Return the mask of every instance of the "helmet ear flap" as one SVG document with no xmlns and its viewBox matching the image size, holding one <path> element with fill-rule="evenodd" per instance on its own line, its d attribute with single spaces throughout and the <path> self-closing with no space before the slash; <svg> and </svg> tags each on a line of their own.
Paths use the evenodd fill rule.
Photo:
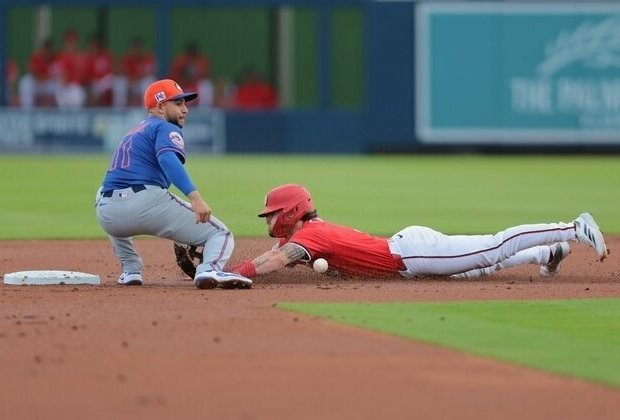
<svg viewBox="0 0 620 420">
<path fill-rule="evenodd" d="M 269 191 L 265 198 L 265 207 L 262 213 L 258 217 L 263 217 L 272 212 L 281 210 L 282 212 L 278 217 L 272 229 L 271 233 L 278 237 L 283 237 L 289 234 L 294 225 L 306 214 L 313 211 L 314 209 L 310 193 L 305 187 L 295 184 L 284 184 Z"/>
<path fill-rule="evenodd" d="M 299 219 L 297 216 L 298 210 L 298 206 L 295 207 L 282 212 L 278 217 L 273 228 L 272 233 L 277 237 L 286 237 L 290 232 L 293 227 Z"/>
</svg>

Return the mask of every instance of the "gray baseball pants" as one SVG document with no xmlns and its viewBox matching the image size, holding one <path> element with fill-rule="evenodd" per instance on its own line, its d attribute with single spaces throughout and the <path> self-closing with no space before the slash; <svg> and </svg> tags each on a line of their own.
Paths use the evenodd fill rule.
<svg viewBox="0 0 620 420">
<path fill-rule="evenodd" d="M 99 190 L 96 199 L 96 212 L 99 223 L 108 234 L 113 246 L 114 251 L 121 264 L 123 272 L 140 273 L 143 267 L 142 261 L 133 244 L 132 237 L 139 235 L 149 235 L 168 239 L 185 244 L 203 246 L 203 263 L 197 267 L 197 272 L 213 270 L 221 271 L 231 256 L 234 246 L 234 236 L 223 223 L 212 215 L 208 222 L 196 224 L 195 217 L 189 203 L 181 199 L 167 190 L 157 186 L 146 185 L 144 189 L 135 192 L 136 188 L 127 188 L 113 191 L 103 196 Z"/>
</svg>

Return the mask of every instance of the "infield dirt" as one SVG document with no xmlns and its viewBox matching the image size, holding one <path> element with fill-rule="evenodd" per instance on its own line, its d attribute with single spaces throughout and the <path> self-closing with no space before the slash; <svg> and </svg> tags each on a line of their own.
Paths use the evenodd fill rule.
<svg viewBox="0 0 620 420">
<path fill-rule="evenodd" d="M 555 278 L 541 278 L 536 267 L 520 267 L 480 280 L 421 279 L 413 281 L 398 277 L 372 280 L 357 278 L 339 279 L 318 274 L 303 266 L 257 280 L 252 290 L 197 290 L 176 267 L 171 242 L 159 239 L 137 239 L 136 244 L 145 264 L 143 287 L 126 287 L 115 284 L 119 269 L 108 241 L 0 241 L 1 273 L 42 269 L 73 270 L 99 274 L 102 286 L 0 286 L 0 419 L 19 419 L 347 419 L 617 419 L 620 407 L 620 389 L 483 358 L 427 344 L 415 342 L 280 310 L 276 303 L 300 301 L 417 301 L 620 297 L 620 261 L 612 251 L 620 248 L 620 237 L 607 237 L 611 254 L 603 264 L 596 261 L 594 251 L 577 243 Z M 250 258 L 273 245 L 270 239 L 238 239 L 231 263 Z"/>
</svg>

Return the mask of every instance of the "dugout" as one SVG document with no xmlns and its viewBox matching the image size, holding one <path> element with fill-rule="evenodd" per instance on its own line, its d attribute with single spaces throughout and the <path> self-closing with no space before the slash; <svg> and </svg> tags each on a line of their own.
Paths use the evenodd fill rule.
<svg viewBox="0 0 620 420">
<path fill-rule="evenodd" d="M 586 5 L 571 1 L 550 1 L 543 9 L 532 2 L 318 0 L 181 0 L 171 3 L 158 0 L 105 0 L 83 1 L 51 0 L 44 3 L 53 11 L 48 31 L 57 36 L 70 25 L 87 34 L 96 30 L 105 34 L 114 53 L 121 53 L 133 35 L 140 34 L 158 57 L 160 76 L 187 39 L 199 37 L 202 49 L 212 58 L 214 73 L 233 76 L 250 63 L 270 78 L 278 88 L 284 106 L 277 111 L 243 112 L 231 110 L 225 111 L 226 152 L 264 152 L 391 153 L 437 151 L 558 151 L 617 150 L 620 146 L 620 76 L 617 69 L 588 67 L 586 60 L 569 64 L 548 77 L 537 71 L 546 58 L 545 46 L 553 44 L 564 34 L 576 34 L 582 26 L 603 24 L 620 13 L 619 5 L 604 1 Z M 32 0 L 16 2 L 0 0 L 0 70 L 4 75 L 9 54 L 23 67 L 41 29 L 35 11 L 42 3 Z M 548 32 L 541 32 L 523 16 L 542 21 Z M 6 103 L 6 87 L 2 83 L 0 97 Z"/>
</svg>

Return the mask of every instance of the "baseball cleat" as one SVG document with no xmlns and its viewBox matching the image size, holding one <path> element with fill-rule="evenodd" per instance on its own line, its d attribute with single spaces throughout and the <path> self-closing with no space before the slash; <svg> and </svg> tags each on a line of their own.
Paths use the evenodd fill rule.
<svg viewBox="0 0 620 420">
<path fill-rule="evenodd" d="M 578 218 L 574 220 L 577 241 L 588 245 L 595 249 L 600 261 L 601 261 L 607 256 L 608 252 L 604 238 L 598 226 L 590 213 L 581 213 Z"/>
<path fill-rule="evenodd" d="M 560 242 L 550 246 L 550 255 L 548 263 L 540 266 L 540 274 L 543 276 L 553 276 L 558 272 L 561 261 L 565 258 L 570 254 L 570 245 L 566 242 Z"/>
<path fill-rule="evenodd" d="M 140 286 L 143 284 L 143 280 L 141 274 L 139 273 L 131 273 L 123 272 L 119 277 L 117 281 L 118 284 L 129 286 Z"/>
<path fill-rule="evenodd" d="M 218 287 L 218 286 L 224 289 L 248 289 L 252 287 L 252 280 L 235 273 L 224 272 L 212 270 L 213 271 L 206 271 L 196 274 L 194 281 L 195 286 L 200 289 L 212 289 Z"/>
</svg>

